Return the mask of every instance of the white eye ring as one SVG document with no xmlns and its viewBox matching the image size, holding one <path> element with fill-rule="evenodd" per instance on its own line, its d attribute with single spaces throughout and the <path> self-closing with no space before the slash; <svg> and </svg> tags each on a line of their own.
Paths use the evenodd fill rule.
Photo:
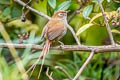
<svg viewBox="0 0 120 80">
<path fill-rule="evenodd" d="M 63 16 L 63 13 L 59 13 L 58 16 L 61 16 L 59 17 Z"/>
</svg>

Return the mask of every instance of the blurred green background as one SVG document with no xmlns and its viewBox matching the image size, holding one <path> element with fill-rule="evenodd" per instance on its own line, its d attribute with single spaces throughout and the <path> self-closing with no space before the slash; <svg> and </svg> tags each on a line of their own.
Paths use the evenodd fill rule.
<svg viewBox="0 0 120 80">
<path fill-rule="evenodd" d="M 82 44 L 95 46 L 106 45 L 110 44 L 110 42 L 106 27 L 105 28 L 104 20 L 101 14 L 101 11 L 98 5 L 97 0 L 32 0 L 32 2 L 28 5 L 30 6 L 39 11 L 40 11 L 49 16 L 52 16 L 56 11 L 61 10 L 71 10 L 71 11 L 68 15 L 68 19 L 71 17 L 72 13 L 76 10 L 84 3 L 84 4 L 80 12 L 78 10 L 78 13 L 71 19 L 69 23 L 73 28 L 77 34 L 79 39 L 80 40 Z M 23 44 L 36 44 L 40 45 L 45 40 L 40 40 L 40 36 L 43 28 L 45 24 L 46 24 L 48 20 L 32 12 L 27 9 L 24 10 L 25 15 L 26 17 L 26 21 L 24 22 L 21 21 L 22 10 L 22 6 L 14 2 L 14 0 L 0 0 L 0 33 L 1 31 L 0 38 L 0 43 L 4 43 L 9 42 Z M 51 51 L 47 54 L 41 76 L 39 80 L 49 80 L 45 73 L 46 73 L 47 67 L 50 67 L 50 72 L 53 72 L 53 76 L 54 80 L 65 80 L 69 79 L 67 75 L 60 69 L 55 67 L 61 67 L 66 71 L 68 72 L 69 76 L 73 78 L 75 76 L 79 69 L 87 58 L 89 54 L 89 52 L 79 51 L 67 51 L 49 50 Z M 78 80 L 117 80 L 117 79 L 120 75 L 120 52 L 105 52 L 103 53 L 99 53 L 95 54 L 91 62 L 84 70 Z M 9 49 L 1 47 L 0 45 L 0 80 L 23 80 L 21 74 L 18 69 L 16 65 L 13 57 Z M 113 34 L 116 43 L 119 44 L 120 42 L 120 1 L 118 0 L 101 0 L 101 4 L 102 3 L 105 10 L 108 21 L 111 27 L 111 31 Z M 31 65 L 36 61 L 41 52 L 42 51 L 36 50 L 32 50 L 30 45 L 27 48 L 23 49 L 16 49 L 17 52 L 26 70 L 28 70 Z M 68 45 L 76 45 L 76 43 L 73 37 L 71 32 L 68 29 L 68 31 L 64 38 L 60 40 L 65 44 Z M 41 61 L 40 61 L 32 75 L 30 79 L 31 80 L 38 80 L 37 78 L 39 71 Z M 9 36 L 11 40 L 7 39 L 7 34 L 4 33 L 4 31 L 8 33 L 8 38 Z M 26 3 L 30 0 L 21 0 Z M 5 30 L 1 28 L 2 25 L 5 29 Z M 30 72 L 27 74 L 30 75 Z"/>
</svg>

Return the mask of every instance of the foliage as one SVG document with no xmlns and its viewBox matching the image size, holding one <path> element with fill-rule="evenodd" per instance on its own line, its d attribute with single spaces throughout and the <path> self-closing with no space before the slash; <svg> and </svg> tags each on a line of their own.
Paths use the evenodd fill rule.
<svg viewBox="0 0 120 80">
<path fill-rule="evenodd" d="M 25 22 L 21 22 L 20 17 L 21 19 L 22 11 L 22 6 L 14 2 L 14 0 L 0 0 L 0 27 L 3 25 L 9 35 L 8 35 L 11 39 L 10 41 L 13 43 L 19 43 L 36 44 L 40 44 L 45 40 L 40 40 L 40 35 L 44 26 L 47 22 L 48 21 L 44 18 L 26 9 L 25 8 L 26 20 Z M 106 45 L 110 43 L 108 36 L 108 35 L 104 22 L 100 8 L 99 8 L 97 0 L 89 0 L 86 4 L 82 5 L 84 6 L 81 10 L 81 12 L 74 16 L 70 22 L 69 24 L 73 27 L 76 32 L 77 35 L 81 41 L 83 45 L 94 45 L 92 46 Z M 69 74 L 72 78 L 75 76 L 79 69 L 87 58 L 89 54 L 88 52 L 70 51 L 66 51 L 50 50 L 50 51 L 46 58 L 43 71 L 42 70 L 42 75 L 40 80 L 49 80 L 45 74 L 47 66 L 48 67 L 50 67 L 50 71 L 54 72 L 53 73 L 53 77 L 55 80 L 59 80 L 68 79 L 68 77 L 62 70 L 54 68 L 56 67 L 54 66 L 60 66 L 69 73 Z M 95 54 L 91 62 L 85 69 L 82 74 L 79 78 L 79 80 L 115 80 L 118 76 L 120 72 L 119 66 L 120 67 L 119 61 L 120 59 L 120 53 L 118 52 L 106 52 L 105 54 L 101 53 Z M 71 13 L 78 9 L 81 4 L 85 1 L 83 0 L 80 1 L 82 2 L 78 2 L 78 0 L 32 0 L 32 1 L 29 5 L 33 7 L 35 9 L 42 12 L 47 15 L 52 16 L 56 11 L 61 10 L 70 10 L 72 11 L 68 14 L 68 18 L 73 14 Z M 22 76 L 18 69 L 11 53 L 8 49 L 0 47 L 0 80 L 22 80 Z M 112 30 L 111 32 L 113 33 L 115 41 L 119 44 L 120 42 L 120 1 L 118 0 L 101 0 L 101 4 L 102 3 L 105 10 L 105 13 Z M 31 45 L 24 49 L 15 49 L 21 59 L 22 63 L 23 63 L 26 70 L 35 62 L 39 55 L 40 55 L 41 51 L 35 51 L 31 49 Z M 65 43 L 63 44 L 68 44 L 72 45 L 76 44 L 76 43 L 70 31 L 68 31 L 66 36 L 61 41 Z M 37 67 L 31 76 L 31 80 L 37 80 L 37 77 L 39 70 L 41 62 L 37 65 Z M 9 42 L 7 37 L 6 37 L 5 33 L 2 33 L 3 28 L 0 28 L 0 42 Z M 28 2 L 28 0 L 27 0 L 23 0 L 21 1 Z M 29 35 L 25 34 L 28 33 Z M 24 36 L 27 35 L 27 37 Z"/>
</svg>

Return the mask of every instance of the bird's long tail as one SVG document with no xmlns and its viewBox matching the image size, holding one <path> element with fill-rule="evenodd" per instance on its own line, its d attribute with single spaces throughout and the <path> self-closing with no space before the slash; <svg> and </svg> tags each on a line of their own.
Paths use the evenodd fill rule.
<svg viewBox="0 0 120 80">
<path fill-rule="evenodd" d="M 47 52 L 49 52 L 50 45 L 50 41 L 48 40 L 47 40 L 45 45 L 44 46 L 43 50 L 42 51 L 43 57 L 40 69 L 39 73 L 38 78 L 39 79 L 42 69 L 45 59 Z"/>
<path fill-rule="evenodd" d="M 51 44 L 49 40 L 46 40 L 46 42 L 40 55 L 36 62 L 28 69 L 26 73 L 30 71 L 32 68 L 32 71 L 30 75 L 30 78 L 36 66 L 40 60 L 42 58 L 43 58 L 42 61 L 41 67 L 40 70 L 38 77 L 39 79 L 42 69 L 45 59 L 47 52 L 49 52 L 50 44 Z"/>
</svg>

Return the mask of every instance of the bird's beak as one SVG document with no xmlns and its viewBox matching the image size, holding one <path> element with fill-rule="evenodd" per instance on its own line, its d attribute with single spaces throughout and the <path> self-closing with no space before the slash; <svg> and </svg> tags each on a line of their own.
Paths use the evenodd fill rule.
<svg viewBox="0 0 120 80">
<path fill-rule="evenodd" d="M 71 10 L 69 10 L 65 12 L 68 14 Z"/>
</svg>

